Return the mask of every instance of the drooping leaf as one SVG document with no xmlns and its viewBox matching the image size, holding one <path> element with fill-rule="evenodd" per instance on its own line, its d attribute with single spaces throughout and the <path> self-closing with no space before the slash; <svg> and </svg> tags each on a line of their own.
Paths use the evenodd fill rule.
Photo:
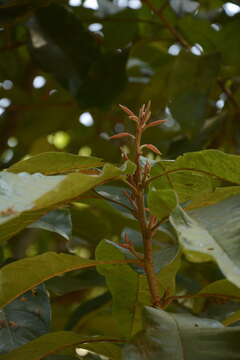
<svg viewBox="0 0 240 360">
<path fill-rule="evenodd" d="M 7 353 L 36 338 L 48 332 L 50 325 L 50 313 L 51 313 L 48 295 L 43 285 L 39 285 L 38 287 L 25 293 L 15 300 L 4 307 L 0 312 L 0 321 L 1 325 L 0 330 L 0 337 L 1 341 L 0 346 L 0 353 Z"/>
<path fill-rule="evenodd" d="M 178 314 L 168 313 L 162 310 L 146 307 L 144 314 L 144 330 L 136 335 L 131 344 L 125 346 L 123 357 L 124 360 L 141 360 L 145 359 L 152 360 L 184 360 L 205 360 L 206 358 L 210 360 L 223 360 L 227 359 L 232 360 L 238 359 L 240 349 L 240 345 L 238 340 L 240 331 L 240 327 L 230 328 L 225 328 L 220 322 L 210 319 L 199 318 L 188 314 Z"/>
<path fill-rule="evenodd" d="M 39 220 L 32 224 L 27 227 L 30 228 L 37 228 L 57 233 L 65 238 L 65 239 L 70 240 L 72 236 L 72 224 L 70 211 L 67 209 L 58 209 L 50 212 L 39 219 Z"/>
<path fill-rule="evenodd" d="M 238 234 L 239 232 L 239 219 L 240 215 L 239 200 L 240 196 L 236 195 L 214 205 L 209 206 L 192 211 L 188 214 L 179 207 L 171 214 L 170 220 L 177 233 L 179 240 L 185 249 L 187 251 L 191 251 L 205 254 L 216 261 L 221 270 L 228 280 L 239 286 L 240 284 L 240 268 L 239 255 L 240 251 Z"/>
<path fill-rule="evenodd" d="M 107 343 L 107 339 L 103 337 L 93 337 L 85 338 L 73 332 L 63 331 L 54 332 L 41 336 L 36 339 L 9 353 L 0 356 L 0 360 L 12 360 L 16 359 L 23 360 L 38 360 L 43 359 L 50 355 L 60 352 L 67 348 L 71 348 L 82 347 L 88 348 L 88 344 L 97 342 L 101 342 L 106 343 L 105 352 L 102 347 L 103 352 L 101 353 L 104 355 L 108 355 Z M 121 343 L 121 339 L 114 339 L 113 337 L 112 342 Z"/>
<path fill-rule="evenodd" d="M 151 303 L 147 279 L 143 272 L 136 272 L 128 265 L 122 266 L 100 265 L 97 268 L 100 273 L 106 277 L 106 282 L 113 298 L 113 315 L 118 322 L 119 329 L 124 337 L 128 338 L 134 334 L 141 328 L 141 311 L 144 305 L 147 305 Z M 175 250 L 174 254 L 165 254 L 163 250 L 163 256 L 155 256 L 155 267 L 160 272 L 156 275 L 159 283 L 159 295 L 162 296 L 166 293 L 173 295 L 175 292 L 175 277 L 180 265 L 180 251 Z M 109 241 L 102 241 L 97 248 L 96 253 L 97 260 L 108 260 L 114 258 L 121 260 L 125 258 L 124 253 L 115 246 Z"/>
<path fill-rule="evenodd" d="M 99 167 L 103 165 L 103 161 L 101 159 L 94 157 L 90 157 L 80 156 L 68 153 L 60 152 L 46 152 L 29 158 L 16 163 L 7 169 L 9 170 L 7 171 L 16 173 L 25 172 L 32 174 L 35 173 L 41 173 L 45 175 L 52 175 L 66 173 L 83 170 L 91 168 Z"/>
<path fill-rule="evenodd" d="M 35 221 L 46 213 L 64 203 L 72 202 L 76 198 L 83 193 L 98 185 L 103 183 L 108 180 L 116 178 L 121 174 L 121 170 L 111 165 L 106 165 L 102 172 L 98 175 L 91 175 L 76 173 L 72 173 L 68 175 L 49 176 L 45 176 L 37 173 L 32 175 L 25 173 L 15 174 L 3 171 L 0 175 L 0 209 L 1 213 L 0 220 L 1 241 L 7 240 L 16 233 Z"/>
<path fill-rule="evenodd" d="M 44 254 L 16 261 L 1 268 L 0 273 L 0 308 L 6 305 L 28 290 L 33 288 L 51 278 L 62 275 L 67 272 L 92 267 L 106 262 L 101 261 L 87 260 L 74 255 L 63 254 L 59 254 L 52 252 L 46 252 Z M 111 264 L 125 264 L 132 261 L 130 260 L 119 260 L 112 259 L 106 263 Z M 16 279 L 16 274 L 18 274 L 21 273 L 21 277 Z"/>
<path fill-rule="evenodd" d="M 139 328 L 139 319 L 137 318 L 139 309 L 140 293 L 145 277 L 138 274 L 127 265 L 114 267 L 107 265 L 101 265 L 96 268 L 100 273 L 106 277 L 106 281 L 113 298 L 113 315 L 116 319 L 122 335 L 127 338 L 133 335 Z M 96 250 L 96 259 L 100 261 L 103 260 L 108 260 L 114 258 L 121 260 L 125 258 L 123 254 L 115 247 L 106 241 L 102 241 L 98 246 Z M 146 299 L 142 300 L 145 304 Z M 144 294 L 140 295 L 144 297 Z"/>
<path fill-rule="evenodd" d="M 169 216 L 172 211 L 177 205 L 177 200 L 176 193 L 172 190 L 168 189 L 160 190 L 155 190 L 153 189 L 149 191 L 148 196 L 148 206 L 151 212 L 155 215 L 161 220 Z"/>
</svg>

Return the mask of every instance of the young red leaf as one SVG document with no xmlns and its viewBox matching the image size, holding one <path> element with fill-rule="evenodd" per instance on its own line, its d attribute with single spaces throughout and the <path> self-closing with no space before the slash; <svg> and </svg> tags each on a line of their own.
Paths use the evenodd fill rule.
<svg viewBox="0 0 240 360">
<path fill-rule="evenodd" d="M 168 120 L 156 120 L 158 121 L 154 121 L 145 126 L 145 130 L 147 128 L 156 126 L 161 124 L 167 121 Z"/>
<path fill-rule="evenodd" d="M 130 137 L 134 138 L 135 137 L 131 134 L 126 132 L 121 132 L 123 133 L 119 133 L 110 137 L 110 139 L 117 139 L 125 137 Z"/>
<path fill-rule="evenodd" d="M 129 118 L 134 121 L 138 123 L 139 122 L 139 118 L 135 115 L 129 115 Z"/>
<path fill-rule="evenodd" d="M 155 153 L 160 155 L 161 153 L 158 149 L 158 148 L 151 144 L 146 144 L 142 146 L 145 147 L 146 147 Z"/>
<path fill-rule="evenodd" d="M 130 116 L 136 117 L 136 115 L 128 108 L 127 107 L 120 104 L 119 103 L 119 107 L 126 113 Z"/>
</svg>

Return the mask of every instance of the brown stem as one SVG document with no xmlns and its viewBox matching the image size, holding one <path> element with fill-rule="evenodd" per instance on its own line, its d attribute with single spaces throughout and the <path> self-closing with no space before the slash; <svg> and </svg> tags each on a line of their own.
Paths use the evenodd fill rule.
<svg viewBox="0 0 240 360">
<path fill-rule="evenodd" d="M 137 167 L 134 177 L 135 183 L 135 187 L 137 188 L 137 192 L 135 194 L 135 200 L 137 208 L 136 215 L 139 222 L 143 240 L 144 248 L 144 266 L 152 299 L 153 306 L 160 307 L 161 303 L 161 299 L 159 289 L 158 280 L 155 273 L 153 259 L 152 236 L 152 231 L 148 227 L 146 216 L 145 204 L 144 199 L 145 187 L 142 181 L 142 174 L 140 162 L 141 149 L 140 148 L 141 144 L 142 128 L 139 123 L 136 133 L 135 146 L 136 156 L 135 160 Z"/>
<path fill-rule="evenodd" d="M 232 105 L 233 105 L 238 113 L 240 112 L 240 105 L 234 96 L 234 95 L 231 90 L 227 87 L 226 86 L 223 80 L 219 79 L 217 81 L 219 86 L 227 96 Z"/>
<path fill-rule="evenodd" d="M 191 47 L 191 46 L 177 30 L 172 24 L 168 22 L 168 21 L 162 13 L 162 9 L 161 8 L 159 9 L 149 0 L 142 0 L 142 4 L 143 2 L 153 13 L 157 15 L 163 24 L 175 38 L 185 49 L 190 49 Z"/>
</svg>

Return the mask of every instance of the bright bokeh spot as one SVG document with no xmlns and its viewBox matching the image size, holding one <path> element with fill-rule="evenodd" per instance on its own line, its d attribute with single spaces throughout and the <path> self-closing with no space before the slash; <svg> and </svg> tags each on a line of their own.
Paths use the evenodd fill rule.
<svg viewBox="0 0 240 360">
<path fill-rule="evenodd" d="M 219 24 L 215 23 L 212 23 L 211 26 L 215 31 L 220 31 L 221 28 Z"/>
<path fill-rule="evenodd" d="M 223 99 L 219 99 L 216 103 L 216 107 L 219 109 L 222 109 L 223 108 L 225 103 Z"/>
<path fill-rule="evenodd" d="M 199 44 L 195 44 L 195 45 L 191 47 L 191 53 L 197 56 L 198 56 L 202 55 L 203 51 L 203 49 L 201 45 Z"/>
<path fill-rule="evenodd" d="M 133 9 L 137 9 L 141 8 L 142 5 L 140 0 L 129 0 L 128 6 Z"/>
<path fill-rule="evenodd" d="M 121 148 L 124 153 L 129 154 L 130 154 L 130 150 L 128 146 L 127 145 L 123 145 Z"/>
<path fill-rule="evenodd" d="M 175 56 L 177 56 L 179 53 L 181 49 L 181 46 L 177 44 L 174 44 L 170 46 L 168 50 L 168 54 Z"/>
<path fill-rule="evenodd" d="M 85 356 L 90 352 L 88 350 L 81 348 L 77 348 L 76 351 L 77 355 L 81 356 Z"/>
<path fill-rule="evenodd" d="M 86 8 L 89 8 L 95 10 L 99 9 L 98 8 L 98 5 L 97 0 L 86 0 L 83 2 L 83 6 Z"/>
<path fill-rule="evenodd" d="M 121 7 L 127 7 L 128 5 L 128 0 L 118 0 L 118 6 Z"/>
<path fill-rule="evenodd" d="M 93 125 L 94 124 L 94 120 L 92 116 L 89 112 L 85 112 L 81 114 L 79 118 L 79 122 L 83 125 L 87 127 L 89 127 Z"/>
<path fill-rule="evenodd" d="M 3 113 L 5 112 L 5 109 L 1 107 L 0 108 L 0 116 L 4 114 Z"/>
<path fill-rule="evenodd" d="M 38 89 L 43 87 L 46 83 L 46 79 L 42 76 L 36 76 L 33 80 L 33 87 Z"/>
<path fill-rule="evenodd" d="M 10 137 L 7 142 L 7 143 L 9 147 L 13 147 L 17 146 L 18 142 L 18 139 L 15 137 Z"/>
<path fill-rule="evenodd" d="M 4 108 L 8 107 L 9 105 L 10 107 L 11 101 L 11 100 L 7 98 L 1 98 L 0 101 L 0 106 Z"/>
<path fill-rule="evenodd" d="M 8 149 L 4 151 L 1 157 L 1 161 L 4 163 L 8 163 L 13 157 L 14 153 L 12 149 Z"/>
<path fill-rule="evenodd" d="M 76 7 L 81 5 L 81 0 L 69 0 L 69 5 L 73 7 Z"/>
<path fill-rule="evenodd" d="M 55 147 L 59 149 L 63 149 L 68 145 L 70 141 L 70 137 L 69 134 L 63 131 L 59 131 L 54 134 L 48 135 L 47 139 L 49 143 L 54 145 Z"/>
<path fill-rule="evenodd" d="M 89 30 L 93 32 L 97 32 L 101 30 L 102 30 L 103 27 L 102 24 L 98 23 L 93 23 L 89 25 L 88 28 Z"/>
<path fill-rule="evenodd" d="M 12 89 L 13 85 L 13 82 L 10 80 L 4 80 L 2 83 L 2 88 L 3 86 L 4 90 L 8 90 Z"/>
<path fill-rule="evenodd" d="M 85 146 L 81 147 L 78 153 L 80 156 L 90 156 L 92 153 L 92 149 L 88 146 Z"/>
<path fill-rule="evenodd" d="M 233 16 L 240 12 L 240 6 L 236 5 L 236 4 L 231 2 L 227 2 L 227 3 L 223 5 L 223 6 L 225 13 L 229 16 Z"/>
<path fill-rule="evenodd" d="M 49 96 L 50 96 L 58 92 L 58 90 L 56 89 L 51 89 L 49 92 Z"/>
</svg>

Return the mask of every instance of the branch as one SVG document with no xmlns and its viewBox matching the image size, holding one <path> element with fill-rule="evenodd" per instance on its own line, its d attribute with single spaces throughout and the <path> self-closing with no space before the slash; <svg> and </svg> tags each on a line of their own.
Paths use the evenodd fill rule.
<svg viewBox="0 0 240 360">
<path fill-rule="evenodd" d="M 157 15 L 163 24 L 175 38 L 185 49 L 190 49 L 191 47 L 191 46 L 177 30 L 172 24 L 168 22 L 168 21 L 163 14 L 162 15 L 163 10 L 162 8 L 158 9 L 150 0 L 142 0 L 142 3 L 146 5 L 155 15 Z"/>
<path fill-rule="evenodd" d="M 135 216 L 139 223 L 143 240 L 144 248 L 144 257 L 143 261 L 150 292 L 152 300 L 152 305 L 156 307 L 161 307 L 161 300 L 158 281 L 154 268 L 153 257 L 153 250 L 152 241 L 153 233 L 148 223 L 144 198 L 145 194 L 146 183 L 145 178 L 146 177 L 145 170 L 141 168 L 140 157 L 142 152 L 141 147 L 141 142 L 142 134 L 146 125 L 150 118 L 151 113 L 150 110 L 150 101 L 147 106 L 143 105 L 139 113 L 138 118 L 134 113 L 134 118 L 137 118 L 136 134 L 135 139 L 135 158 L 136 170 L 131 180 L 131 184 L 134 189 L 132 196 L 136 205 Z M 128 115 L 132 121 L 132 115 L 130 110 L 126 108 L 122 108 Z M 150 171 L 150 167 L 148 167 L 148 171 Z"/>
<path fill-rule="evenodd" d="M 222 90 L 227 96 L 229 100 L 235 108 L 238 113 L 240 112 L 240 105 L 234 96 L 234 95 L 230 89 L 226 87 L 226 86 L 223 80 L 219 79 L 218 78 L 217 82 L 219 86 Z"/>
</svg>

